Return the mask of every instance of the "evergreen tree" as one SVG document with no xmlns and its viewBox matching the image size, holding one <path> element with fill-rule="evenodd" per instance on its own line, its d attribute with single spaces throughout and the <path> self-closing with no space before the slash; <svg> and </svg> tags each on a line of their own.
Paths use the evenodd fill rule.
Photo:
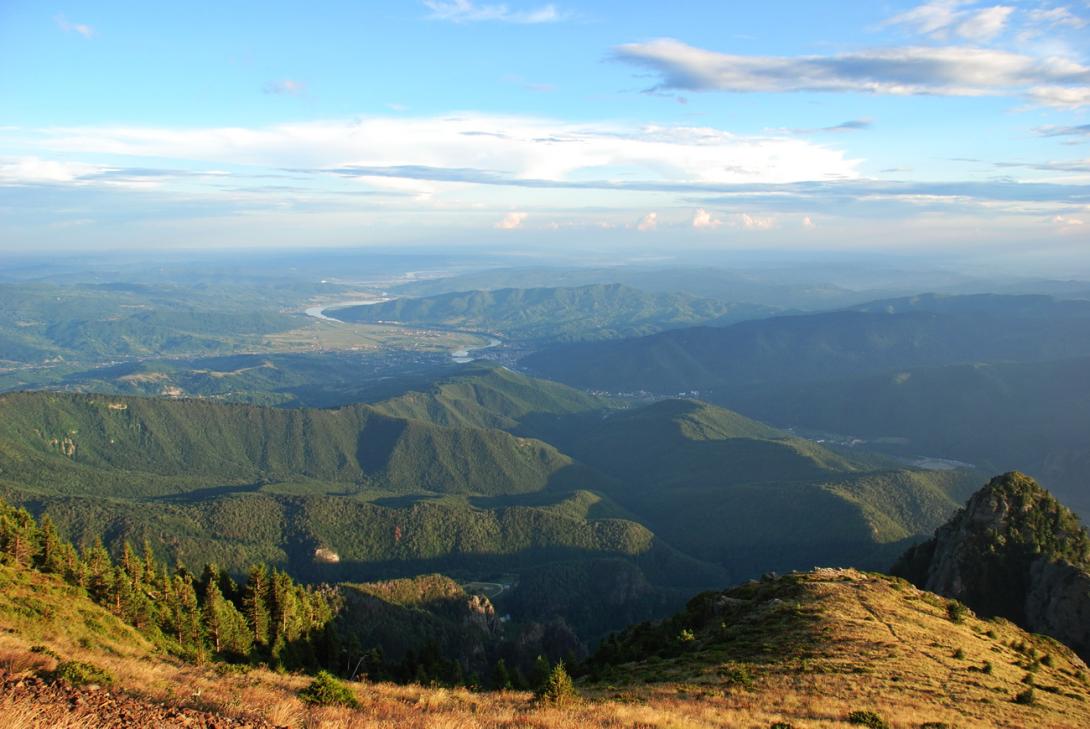
<svg viewBox="0 0 1090 729">
<path fill-rule="evenodd" d="M 47 573 L 64 575 L 66 570 L 67 558 L 65 547 L 66 545 L 60 536 L 51 517 L 47 514 L 42 517 L 40 531 L 40 549 L 37 564 L 40 570 Z"/>
<path fill-rule="evenodd" d="M 269 598 L 270 588 L 268 570 L 263 564 L 251 567 L 243 593 L 242 602 L 244 614 L 252 632 L 253 642 L 260 646 L 268 646 L 270 638 L 270 627 Z"/>
</svg>

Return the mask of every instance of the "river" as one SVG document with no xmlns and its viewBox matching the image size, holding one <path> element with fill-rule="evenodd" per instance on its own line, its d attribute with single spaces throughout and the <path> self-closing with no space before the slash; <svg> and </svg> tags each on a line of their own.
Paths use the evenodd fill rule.
<svg viewBox="0 0 1090 729">
<path fill-rule="evenodd" d="M 394 297 L 363 300 L 357 300 L 318 305 L 306 308 L 304 313 L 308 316 L 321 320 L 339 323 L 347 323 L 334 317 L 328 316 L 324 312 L 328 310 L 356 306 L 372 305 L 392 300 Z M 473 361 L 472 353 L 501 345 L 502 341 L 491 336 L 487 344 L 476 347 L 467 347 L 452 351 L 450 355 L 453 361 L 457 363 L 467 363 Z"/>
</svg>

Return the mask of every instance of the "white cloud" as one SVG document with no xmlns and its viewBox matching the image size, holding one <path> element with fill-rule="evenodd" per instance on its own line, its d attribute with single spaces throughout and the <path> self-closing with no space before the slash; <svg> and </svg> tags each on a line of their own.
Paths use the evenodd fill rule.
<svg viewBox="0 0 1090 729">
<path fill-rule="evenodd" d="M 491 21 L 519 24 L 536 24 L 557 22 L 565 19 L 566 15 L 560 12 L 552 3 L 526 10 L 513 10 L 505 4 L 479 4 L 469 0 L 423 0 L 423 4 L 431 11 L 429 18 L 459 23 Z"/>
<path fill-rule="evenodd" d="M 34 155 L 13 159 L 0 159 L 0 184 L 67 183 L 76 182 L 84 177 L 101 172 L 108 168 L 97 165 L 71 162 L 67 161 L 42 159 Z"/>
<path fill-rule="evenodd" d="M 956 31 L 958 35 L 968 40 L 979 42 L 991 40 L 1003 32 L 1011 15 L 1014 11 L 1014 7 L 1004 6 L 995 6 L 972 13 L 958 25 Z"/>
<path fill-rule="evenodd" d="M 654 89 L 743 92 L 787 92 L 804 91 L 873 93 L 899 95 L 922 94 L 961 96 L 1026 95 L 1038 101 L 1046 88 L 1053 98 L 1064 96 L 1082 98 L 1090 84 L 1090 68 L 1062 56 L 1036 57 L 1007 51 L 956 46 L 883 48 L 836 55 L 787 57 L 731 55 L 694 47 L 674 39 L 665 38 L 619 46 L 615 51 L 617 58 L 655 70 L 662 78 Z M 1070 99 L 1064 105 L 1074 106 Z"/>
<path fill-rule="evenodd" d="M 1066 27 L 1077 29 L 1085 27 L 1089 22 L 1084 18 L 1074 15 L 1068 7 L 1056 7 L 1048 9 L 1036 9 L 1028 11 L 1028 17 L 1033 23 L 1048 27 Z"/>
<path fill-rule="evenodd" d="M 288 78 L 283 79 L 271 82 L 265 85 L 264 92 L 268 94 L 287 95 L 299 95 L 305 92 L 305 83 Z"/>
<path fill-rule="evenodd" d="M 698 229 L 703 229 L 716 228 L 722 225 L 722 221 L 713 217 L 708 211 L 703 208 L 699 208 L 694 214 L 692 221 L 692 227 Z"/>
<path fill-rule="evenodd" d="M 976 42 L 991 40 L 1003 32 L 1015 8 L 1011 6 L 998 5 L 984 8 L 970 9 L 962 9 L 966 6 L 975 4 L 970 0 L 933 0 L 891 18 L 884 22 L 885 26 L 895 25 L 907 27 L 916 32 L 942 41 L 954 35 Z"/>
<path fill-rule="evenodd" d="M 79 23 L 73 23 L 67 20 L 64 14 L 57 14 L 54 18 L 55 22 L 60 29 L 65 32 L 73 32 L 85 38 L 90 39 L 95 35 L 95 31 L 90 25 Z"/>
<path fill-rule="evenodd" d="M 646 232 L 654 230 L 657 226 L 658 222 L 658 217 L 656 212 L 649 212 L 640 219 L 636 226 L 637 230 L 641 232 Z"/>
<path fill-rule="evenodd" d="M 747 213 L 743 213 L 737 216 L 737 221 L 740 226 L 749 230 L 771 230 L 777 226 L 776 217 L 751 215 Z"/>
<path fill-rule="evenodd" d="M 1063 109 L 1078 109 L 1090 105 L 1090 85 L 1075 87 L 1049 86 L 1041 86 L 1030 88 L 1026 94 L 1035 104 Z"/>
<path fill-rule="evenodd" d="M 494 228 L 502 230 L 513 230 L 519 228 L 528 216 L 527 212 L 510 212 L 505 215 L 503 219 L 494 224 Z"/>
<path fill-rule="evenodd" d="M 811 229 L 816 227 L 815 223 L 810 216 L 804 216 L 801 222 L 802 227 L 807 229 Z"/>
<path fill-rule="evenodd" d="M 78 154 L 161 158 L 220 165 L 236 165 L 353 172 L 347 168 L 377 168 L 369 178 L 387 180 L 401 179 L 422 188 L 425 178 L 444 183 L 520 180 L 567 181 L 598 179 L 670 184 L 754 182 L 773 183 L 857 178 L 859 161 L 846 158 L 842 151 L 796 138 L 736 135 L 710 127 L 630 126 L 608 123 L 576 123 L 544 118 L 465 114 L 435 117 L 375 116 L 358 119 L 292 123 L 262 127 L 164 128 L 158 127 L 104 127 L 48 128 L 33 132 L 0 133 L 0 141 L 47 150 L 62 158 Z"/>
</svg>

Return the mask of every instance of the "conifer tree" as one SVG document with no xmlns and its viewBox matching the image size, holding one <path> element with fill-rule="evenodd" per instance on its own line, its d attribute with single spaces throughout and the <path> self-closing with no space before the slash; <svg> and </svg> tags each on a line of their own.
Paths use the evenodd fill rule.
<svg viewBox="0 0 1090 729">
<path fill-rule="evenodd" d="M 260 646 L 265 646 L 269 644 L 270 627 L 270 617 L 268 604 L 270 591 L 268 569 L 263 565 L 258 565 L 250 568 L 247 582 L 243 592 L 242 604 L 244 614 L 251 629 L 254 643 Z"/>
</svg>

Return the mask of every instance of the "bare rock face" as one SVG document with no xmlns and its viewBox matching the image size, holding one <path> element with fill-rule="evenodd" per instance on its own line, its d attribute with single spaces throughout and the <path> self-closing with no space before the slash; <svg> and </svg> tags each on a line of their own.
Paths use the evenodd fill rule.
<svg viewBox="0 0 1090 729">
<path fill-rule="evenodd" d="M 474 625 L 483 631 L 490 634 L 498 634 L 500 627 L 500 623 L 494 607 L 488 597 L 482 595 L 474 594 L 468 597 L 466 601 L 467 614 L 466 619 L 467 624 Z"/>
<path fill-rule="evenodd" d="M 1090 572 L 1065 562 L 1050 562 L 1042 559 L 1034 562 L 1031 568 L 1031 588 L 1026 597 L 1025 610 L 1027 622 L 1034 631 L 1055 637 L 1070 646 L 1083 657 L 1090 656 Z"/>
<path fill-rule="evenodd" d="M 1031 631 L 1047 634 L 1070 645 L 1085 658 L 1090 655 L 1090 538 L 1076 516 L 1030 477 L 1014 472 L 997 477 L 970 498 L 965 508 L 936 531 L 934 538 L 907 551 L 890 571 L 925 589 L 962 601 L 981 616 L 1003 616 Z"/>
</svg>

